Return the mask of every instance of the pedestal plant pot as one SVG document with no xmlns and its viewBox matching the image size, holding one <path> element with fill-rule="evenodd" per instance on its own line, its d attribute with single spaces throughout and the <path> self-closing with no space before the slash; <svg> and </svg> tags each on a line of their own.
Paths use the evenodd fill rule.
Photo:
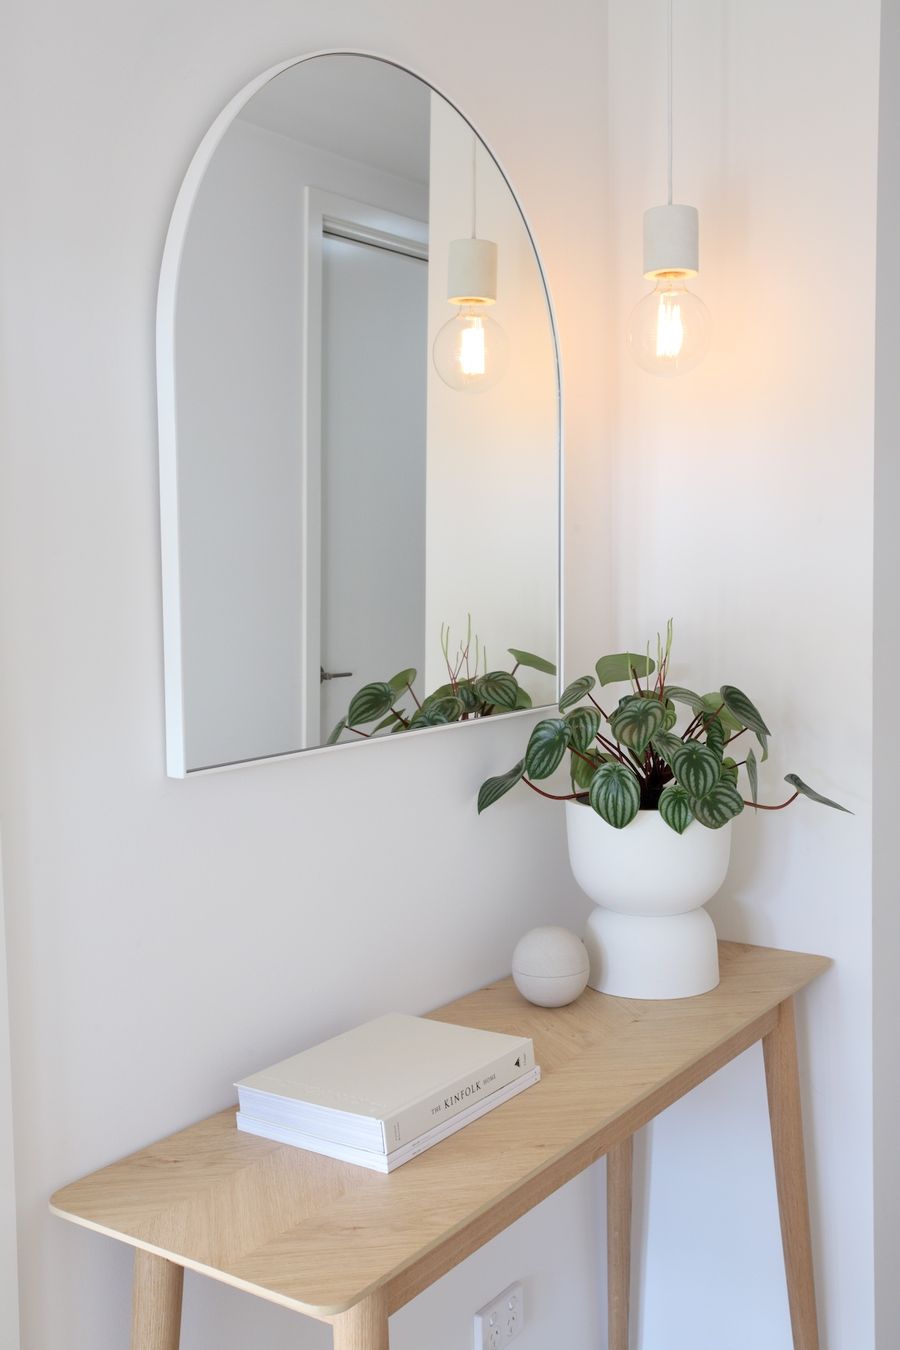
<svg viewBox="0 0 900 1350">
<path fill-rule="evenodd" d="M 603 993 L 641 999 L 676 999 L 700 994 L 715 988 L 719 981 L 717 945 L 714 924 L 703 907 L 715 895 L 724 880 L 730 859 L 731 821 L 718 829 L 708 829 L 695 821 L 680 835 L 670 828 L 656 810 L 641 810 L 625 828 L 615 830 L 585 802 L 566 802 L 567 832 L 570 864 L 577 883 L 597 907 L 588 919 L 584 940 L 590 957 L 589 986 Z"/>
</svg>

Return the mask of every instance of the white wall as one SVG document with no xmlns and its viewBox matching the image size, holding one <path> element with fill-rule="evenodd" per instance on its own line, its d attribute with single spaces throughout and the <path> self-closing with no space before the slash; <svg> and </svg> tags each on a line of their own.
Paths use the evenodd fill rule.
<svg viewBox="0 0 900 1350">
<path fill-rule="evenodd" d="M 627 308 L 640 295 L 639 214 L 662 190 L 662 3 L 615 0 L 611 34 L 612 165 L 607 165 L 603 5 L 575 0 L 562 11 L 519 0 L 462 1 L 450 12 L 408 1 L 345 0 L 313 13 L 282 0 L 205 0 L 138 11 L 107 0 L 22 5 L 0 57 L 0 137 L 8 171 L 0 218 L 4 463 L 0 508 L 0 591 L 5 623 L 0 767 L 16 1105 L 24 1350 L 112 1350 L 127 1337 L 127 1254 L 109 1241 L 50 1220 L 45 1203 L 52 1188 L 226 1102 L 234 1075 L 394 1001 L 418 1010 L 503 970 L 515 935 L 540 918 L 579 923 L 585 911 L 568 878 L 559 817 L 516 795 L 478 822 L 472 804 L 481 777 L 512 760 L 522 740 L 515 723 L 459 730 L 179 783 L 164 779 L 152 312 L 163 236 L 177 185 L 203 130 L 233 91 L 276 59 L 332 43 L 385 49 L 446 88 L 495 147 L 537 231 L 560 318 L 568 402 L 567 608 L 573 672 L 616 638 L 641 638 L 674 614 L 684 679 L 737 679 L 777 729 L 766 792 L 792 767 L 857 810 L 853 820 L 802 803 L 782 815 L 739 822 L 736 867 L 716 914 L 723 933 L 831 952 L 839 964 L 804 1000 L 801 1026 L 822 1309 L 829 1350 L 871 1350 L 872 1334 L 869 822 L 874 161 L 877 19 L 875 0 L 783 5 L 681 0 L 678 194 L 702 208 L 704 294 L 719 327 L 709 362 L 683 381 L 656 384 L 616 358 Z M 789 1346 L 758 1052 L 670 1111 L 638 1150 L 649 1234 L 642 1286 L 644 1348 L 785 1350 Z M 560 1312 L 559 1344 L 597 1345 L 595 1176 L 588 1174 L 394 1320 L 400 1350 L 423 1342 L 431 1309 L 455 1319 L 445 1350 L 463 1343 L 465 1315 L 526 1265 L 541 1318 Z M 326 1346 L 327 1333 L 243 1296 L 188 1278 L 185 1346 Z M 541 1320 L 521 1348 L 548 1344 Z M 611 408 L 616 413 L 614 461 L 606 449 Z M 609 580 L 612 555 L 624 559 L 618 586 Z M 612 241 L 604 206 L 615 183 Z"/>
<path fill-rule="evenodd" d="M 307 253 L 304 189 L 307 185 L 421 219 L 427 218 L 427 191 L 422 185 L 303 143 L 237 118 L 224 135 L 201 183 L 186 235 L 179 281 L 175 330 L 184 723 L 187 767 L 195 768 L 295 750 L 304 743 L 300 696 L 303 659 L 301 633 L 305 589 L 301 524 L 302 422 L 298 387 L 303 364 L 304 273 Z"/>
<path fill-rule="evenodd" d="M 14 1162 L 12 1092 L 7 979 L 7 963 L 4 923 L 3 879 L 0 871 L 0 1346 L 16 1347 L 18 1339 L 18 1275 Z"/>
<path fill-rule="evenodd" d="M 501 173 L 481 145 L 477 152 L 477 232 L 498 245 L 498 299 L 487 316 L 505 328 L 510 343 L 508 367 L 501 381 L 491 389 L 460 394 L 444 384 L 430 361 L 428 370 L 426 689 L 445 683 L 446 671 L 438 641 L 442 623 L 452 628 L 452 646 L 465 637 L 467 612 L 487 652 L 489 669 L 512 669 L 511 645 L 558 662 L 558 463 L 555 451 L 558 421 L 557 374 L 553 337 L 544 288 L 529 236 Z M 447 303 L 447 261 L 450 241 L 470 236 L 472 225 L 472 131 L 443 100 L 432 96 L 428 298 L 429 351 L 442 327 L 458 312 Z M 557 688 L 554 678 L 522 667 L 518 675 L 537 705 L 552 703 Z"/>
<path fill-rule="evenodd" d="M 802 999 L 800 1021 L 820 1303 L 826 1344 L 834 1350 L 871 1350 L 873 1343 L 870 805 L 871 742 L 873 341 L 878 15 L 877 3 L 678 0 L 676 12 L 675 197 L 701 209 L 701 272 L 695 286 L 712 311 L 716 333 L 706 364 L 679 380 L 653 380 L 620 354 L 613 499 L 619 639 L 634 644 L 676 617 L 675 677 L 692 687 L 734 683 L 746 689 L 776 733 L 760 799 L 775 803 L 789 795 L 781 777 L 791 769 L 857 812 L 849 818 L 801 801 L 784 814 L 744 815 L 736 824 L 736 856 L 725 890 L 712 907 L 722 935 L 831 954 L 836 967 Z M 785 1350 L 791 1344 L 779 1255 L 760 1054 L 757 1050 L 671 1110 L 654 1127 L 641 1313 L 644 1346 Z M 641 294 L 641 211 L 665 199 L 665 6 L 662 0 L 611 0 L 609 60 L 617 329 Z"/>
<path fill-rule="evenodd" d="M 896 527 L 900 501 L 900 382 L 900 255 L 897 244 L 900 237 L 900 3 L 884 0 L 882 7 L 878 206 L 878 293 L 876 339 L 875 499 L 875 620 L 874 707 L 880 712 L 894 687 L 900 658 L 900 605 L 897 600 L 900 574 L 900 533 Z M 897 878 L 896 819 L 898 796 L 896 766 L 900 748 L 900 726 L 879 716 L 874 751 L 873 812 L 874 837 L 873 956 L 874 1003 L 876 1326 L 878 1349 L 891 1350 L 900 1326 L 900 1283 L 897 1279 L 897 1256 L 900 1249 L 900 1152 L 896 1146 L 900 1113 L 900 1059 L 897 1052 L 897 1029 L 900 1024 L 900 987 L 896 975 L 900 948 L 900 897 Z"/>
<path fill-rule="evenodd" d="M 594 524 L 603 507 L 603 383 L 596 378 L 596 316 L 604 306 L 602 156 L 605 114 L 603 5 L 572 0 L 565 17 L 530 0 L 461 1 L 451 11 L 410 0 L 345 0 L 311 9 L 288 0 L 206 0 L 137 7 L 112 0 L 36 0 L 15 10 L 0 55 L 0 149 L 6 169 L 0 208 L 3 478 L 0 488 L 0 603 L 4 616 L 0 770 L 15 1083 L 24 1350 L 110 1350 L 127 1342 L 129 1257 L 122 1247 L 49 1217 L 46 1201 L 53 1188 L 229 1101 L 235 1075 L 391 1004 L 418 1011 L 504 971 L 516 936 L 541 919 L 580 924 L 586 910 L 567 874 L 561 817 L 528 794 L 512 797 L 479 821 L 473 805 L 479 781 L 517 757 L 522 724 L 471 727 L 179 782 L 164 777 L 153 325 L 162 242 L 177 187 L 201 135 L 232 93 L 276 60 L 331 44 L 386 50 L 447 90 L 495 147 L 530 216 L 554 283 L 569 384 L 567 431 L 573 485 L 574 600 L 594 623 L 589 648 L 604 646 L 605 546 Z M 556 1312 L 574 1350 L 597 1344 L 594 1174 L 549 1204 L 526 1270 L 541 1320 Z M 241 1296 L 188 1277 L 185 1349 L 324 1346 L 328 1333 Z M 453 1276 L 455 1324 L 523 1268 L 509 1247 L 491 1247 Z M 421 1344 L 421 1310 L 397 1317 L 399 1350 Z M 522 1350 L 546 1344 L 546 1319 L 522 1340 Z M 543 1263 L 552 1248 L 565 1254 L 566 1272 Z M 436 1289 L 421 1307 L 445 1308 Z"/>
</svg>

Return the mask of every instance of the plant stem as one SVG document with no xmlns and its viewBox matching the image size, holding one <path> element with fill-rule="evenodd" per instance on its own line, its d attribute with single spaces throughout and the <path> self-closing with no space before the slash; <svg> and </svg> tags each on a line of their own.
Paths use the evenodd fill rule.
<svg viewBox="0 0 900 1350">
<path fill-rule="evenodd" d="M 394 707 L 392 706 L 390 710 L 402 724 L 402 725 L 408 729 L 410 724 L 408 720 Z"/>
<path fill-rule="evenodd" d="M 577 800 L 587 795 L 575 793 L 564 795 L 560 795 L 549 793 L 538 787 L 530 780 L 526 776 L 521 780 L 534 791 L 543 797 L 552 800 L 560 801 Z"/>
<path fill-rule="evenodd" d="M 753 809 L 775 811 L 784 809 L 792 803 L 801 793 L 795 792 L 792 796 L 783 803 L 776 805 L 766 805 L 744 800 L 744 805 L 752 807 Z"/>
<path fill-rule="evenodd" d="M 601 714 L 603 718 L 607 721 L 609 720 L 608 716 L 602 708 L 598 701 L 594 698 L 592 694 L 588 694 L 589 700 Z"/>
<path fill-rule="evenodd" d="M 745 727 L 739 731 L 735 733 L 725 741 L 726 746 L 750 729 Z"/>
<path fill-rule="evenodd" d="M 697 713 L 691 721 L 688 726 L 682 734 L 682 740 L 687 741 L 695 729 L 700 723 L 703 717 L 703 713 Z"/>
<path fill-rule="evenodd" d="M 628 767 L 632 767 L 621 750 L 616 744 L 610 741 L 598 732 L 595 739 L 609 751 L 610 751 L 619 762 Z"/>
<path fill-rule="evenodd" d="M 407 687 L 410 693 L 418 708 L 422 706 L 415 693 L 411 685 L 407 681 Z"/>
</svg>

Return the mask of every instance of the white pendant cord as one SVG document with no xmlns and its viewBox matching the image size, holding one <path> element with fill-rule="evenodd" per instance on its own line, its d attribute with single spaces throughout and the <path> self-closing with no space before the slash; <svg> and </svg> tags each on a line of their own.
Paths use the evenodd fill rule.
<svg viewBox="0 0 900 1350">
<path fill-rule="evenodd" d="M 477 138 L 473 130 L 472 137 L 472 216 L 471 237 L 477 239 Z"/>
<path fill-rule="evenodd" d="M 668 205 L 672 206 L 673 200 L 673 0 L 667 0 L 667 179 Z"/>
</svg>

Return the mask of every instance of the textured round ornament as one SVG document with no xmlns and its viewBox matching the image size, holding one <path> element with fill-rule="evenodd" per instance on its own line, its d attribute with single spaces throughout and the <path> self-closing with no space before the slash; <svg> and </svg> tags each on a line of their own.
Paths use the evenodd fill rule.
<svg viewBox="0 0 900 1350">
<path fill-rule="evenodd" d="M 525 934 L 518 943 L 513 953 L 512 972 L 514 981 L 520 993 L 532 1003 L 546 1007 L 559 1007 L 573 1002 L 585 989 L 589 973 L 589 957 L 584 944 L 578 936 L 563 927 L 549 926 L 536 928 Z"/>
</svg>

